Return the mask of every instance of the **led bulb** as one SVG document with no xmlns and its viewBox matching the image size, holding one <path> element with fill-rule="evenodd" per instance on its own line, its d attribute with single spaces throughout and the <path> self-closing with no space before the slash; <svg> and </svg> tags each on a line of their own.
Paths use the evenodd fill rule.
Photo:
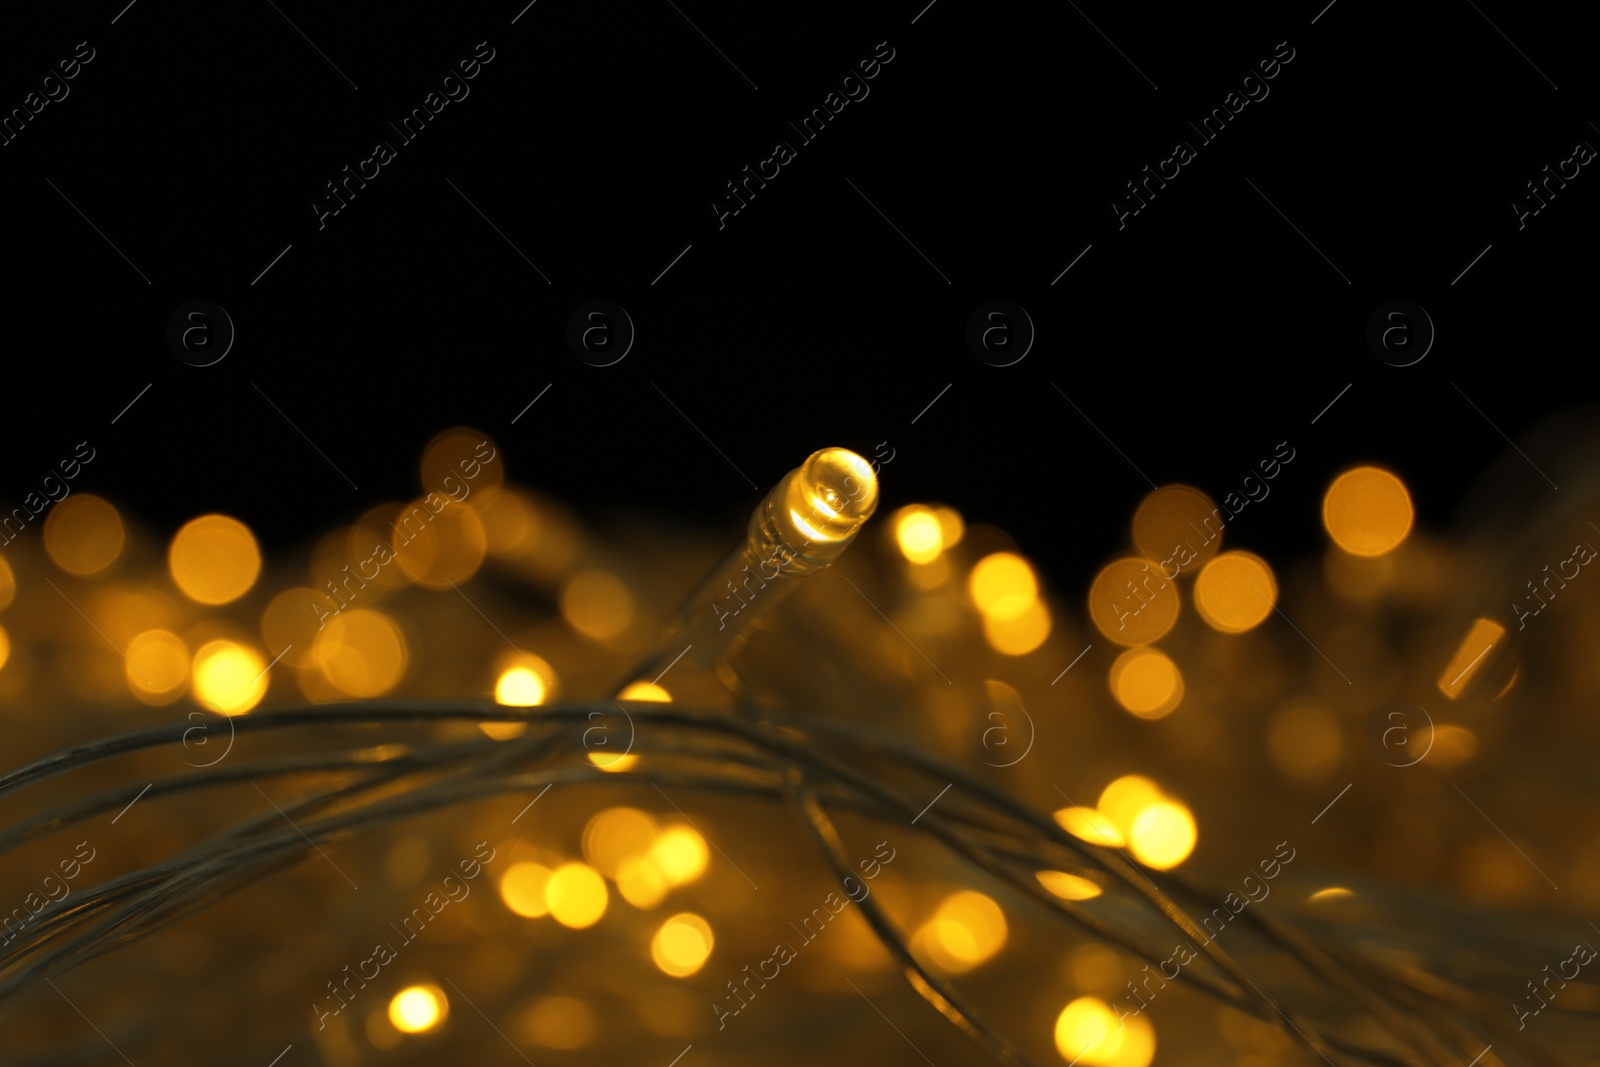
<svg viewBox="0 0 1600 1067">
<path fill-rule="evenodd" d="M 783 504 L 790 520 L 807 540 L 815 542 L 836 542 L 848 538 L 875 510 L 878 497 L 877 479 L 869 463 L 856 453 L 842 448 L 827 448 L 813 453 L 787 481 Z"/>
</svg>

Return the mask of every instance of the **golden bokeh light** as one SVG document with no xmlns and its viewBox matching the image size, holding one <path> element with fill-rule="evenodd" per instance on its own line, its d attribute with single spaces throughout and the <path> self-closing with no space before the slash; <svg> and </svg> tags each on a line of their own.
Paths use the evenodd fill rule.
<svg viewBox="0 0 1600 1067">
<path fill-rule="evenodd" d="M 1075 806 L 1057 810 L 1052 817 L 1068 832 L 1082 840 L 1101 845 L 1120 847 L 1126 843 L 1124 835 L 1106 815 L 1092 808 Z"/>
<path fill-rule="evenodd" d="M 1354 896 L 1353 891 L 1345 887 L 1333 886 L 1314 892 L 1307 898 L 1310 903 L 1317 903 L 1349 898 Z"/>
<path fill-rule="evenodd" d="M 639 755 L 626 752 L 609 752 L 597 749 L 587 752 L 587 760 L 594 766 L 606 772 L 621 772 L 629 770 L 639 762 Z M 651 702 L 671 702 L 671 695 L 664 687 L 649 682 L 637 681 L 630 684 L 619 694 L 618 699 Z M 609 734 L 604 738 L 608 743 L 610 739 Z"/>
<path fill-rule="evenodd" d="M 1205 493 L 1188 485 L 1174 484 L 1155 489 L 1143 499 L 1135 512 L 1132 523 L 1132 536 L 1135 547 L 1148 559 L 1171 563 L 1164 573 L 1193 573 L 1193 568 L 1203 565 L 1217 552 L 1221 541 L 1221 526 L 1216 517 L 1218 509 Z"/>
<path fill-rule="evenodd" d="M 505 474 L 503 459 L 497 447 L 487 434 L 470 427 L 458 427 L 438 433 L 425 446 L 420 465 L 420 481 L 424 493 L 436 494 L 453 502 L 466 502 L 498 489 L 504 484 Z"/>
<path fill-rule="evenodd" d="M 164 630 L 149 630 L 134 636 L 124 653 L 126 678 L 130 691 L 142 702 L 154 705 L 162 705 L 182 697 L 189 675 L 191 662 L 188 648 L 180 636 Z"/>
<path fill-rule="evenodd" d="M 1051 617 L 1043 600 L 1035 599 L 1021 614 L 1011 618 L 1001 619 L 986 615 L 983 619 L 983 627 L 986 640 L 995 651 L 1007 656 L 1023 656 L 1039 648 L 1048 637 L 1052 627 Z"/>
<path fill-rule="evenodd" d="M 1002 622 L 1018 619 L 1030 610 L 1038 600 L 1038 584 L 1032 568 L 1022 557 L 1010 552 L 997 552 L 983 558 L 973 569 L 969 578 L 969 591 L 974 603 L 986 620 Z"/>
<path fill-rule="evenodd" d="M 939 522 L 941 529 L 941 539 L 943 547 L 946 551 L 958 544 L 963 538 L 965 531 L 965 523 L 958 510 L 944 505 L 933 509 L 933 513 Z"/>
<path fill-rule="evenodd" d="M 1069 1003 L 1058 1016 L 1054 1033 L 1057 1052 L 1067 1061 L 1092 1067 L 1147 1067 L 1153 1058 L 1155 1049 L 1154 1031 L 1150 1023 L 1139 1015 L 1127 1015 L 1122 1018 L 1103 1000 L 1093 996 L 1077 998 Z"/>
<path fill-rule="evenodd" d="M 1291 702 L 1274 714 L 1269 726 L 1269 749 L 1275 764 L 1288 775 L 1304 780 L 1315 780 L 1325 776 L 1337 767 L 1342 755 L 1343 745 L 1338 718 L 1319 705 L 1307 702 Z"/>
<path fill-rule="evenodd" d="M 1270 615 L 1275 605 L 1278 591 L 1275 577 L 1268 563 L 1252 553 L 1236 550 L 1220 554 L 1205 565 L 1197 578 L 1194 591 L 1195 606 L 1202 619 L 1212 628 L 1225 633 L 1241 633 L 1258 625 Z"/>
<path fill-rule="evenodd" d="M 1478 751 L 1479 743 L 1476 734 L 1468 728 L 1451 724 L 1436 726 L 1433 745 L 1426 758 L 1443 769 L 1451 769 L 1469 760 Z"/>
<path fill-rule="evenodd" d="M 900 509 L 894 521 L 894 532 L 901 553 L 911 562 L 919 564 L 930 563 L 939 557 L 944 550 L 943 527 L 937 515 L 929 508 L 919 505 L 915 505 Z"/>
<path fill-rule="evenodd" d="M 624 632 L 632 623 L 635 613 L 635 601 L 627 586 L 612 574 L 599 570 L 587 570 L 579 573 L 565 583 L 560 594 L 561 611 L 568 623 L 582 634 L 598 641 L 606 641 Z"/>
<path fill-rule="evenodd" d="M 1126 646 L 1144 645 L 1158 640 L 1171 630 L 1179 614 L 1179 596 L 1175 583 L 1164 577 L 1159 563 L 1140 557 L 1124 557 L 1104 566 L 1092 582 L 1088 599 L 1088 612 L 1097 629 L 1111 641 Z"/>
<path fill-rule="evenodd" d="M 168 550 L 168 566 L 172 579 L 181 591 L 192 600 L 205 605 L 221 605 L 239 598 L 253 586 L 260 572 L 262 560 L 256 540 L 248 527 L 236 519 L 221 514 L 207 514 L 194 519 L 182 526 L 173 537 Z"/>
<path fill-rule="evenodd" d="M 552 873 L 549 868 L 535 862 L 520 862 L 512 865 L 502 876 L 499 885 L 499 892 L 504 903 L 515 914 L 529 918 L 539 918 L 551 913 L 546 898 L 546 888 Z"/>
<path fill-rule="evenodd" d="M 652 960 L 663 973 L 673 977 L 686 977 L 699 971 L 707 961 L 713 949 L 714 939 L 710 924 L 700 916 L 690 913 L 680 913 L 666 920 L 652 938 L 650 948 Z"/>
<path fill-rule="evenodd" d="M 371 698 L 385 694 L 399 683 L 405 671 L 409 656 L 406 641 L 398 624 L 384 613 L 369 609 L 345 610 L 329 620 L 313 641 L 313 661 L 323 678 L 338 691 L 350 697 Z"/>
<path fill-rule="evenodd" d="M 1146 865 L 1161 870 L 1169 869 L 1183 862 L 1193 852 L 1197 839 L 1197 828 L 1193 817 L 1186 806 L 1176 800 L 1164 799 L 1147 806 L 1134 820 L 1128 835 L 1129 847 L 1135 858 Z"/>
<path fill-rule="evenodd" d="M 44 548 L 53 562 L 63 570 L 77 576 L 91 576 L 105 570 L 118 559 L 124 548 L 126 535 L 122 519 L 114 506 L 99 497 L 88 494 L 73 494 L 55 505 L 46 517 L 43 533 Z"/>
<path fill-rule="evenodd" d="M 444 590 L 466 582 L 478 571 L 487 552 L 487 540 L 482 521 L 476 511 L 441 497 L 436 496 L 412 502 L 403 508 L 391 532 L 392 564 L 410 581 L 428 588 Z"/>
<path fill-rule="evenodd" d="M 11 642 L 8 634 L 3 627 L 0 627 L 0 668 L 3 668 L 10 658 L 11 652 Z"/>
<path fill-rule="evenodd" d="M 1438 677 L 1437 686 L 1450 700 L 1460 697 L 1478 673 L 1484 670 L 1491 650 L 1502 642 L 1508 631 L 1492 619 L 1481 617 L 1476 619 Z"/>
<path fill-rule="evenodd" d="M 1064 872 L 1052 870 L 1040 870 L 1035 874 L 1036 879 L 1051 893 L 1065 900 L 1076 901 L 1091 899 L 1100 895 L 1102 891 L 1100 886 L 1091 880 Z"/>
<path fill-rule="evenodd" d="M 1179 707 L 1184 691 L 1182 676 L 1176 664 L 1167 656 L 1155 648 L 1141 647 L 1126 650 L 1117 657 L 1110 670 L 1109 679 L 1111 691 L 1120 705 L 1135 716 L 1147 719 L 1160 719 Z"/>
<path fill-rule="evenodd" d="M 219 638 L 203 644 L 195 653 L 191 667 L 195 699 L 203 706 L 225 715 L 243 714 L 255 706 L 264 695 L 268 687 L 267 663 L 253 648 Z"/>
<path fill-rule="evenodd" d="M 694 828 L 687 826 L 674 826 L 661 833 L 650 848 L 650 858 L 670 885 L 677 886 L 692 882 L 703 874 L 709 862 L 709 851 L 705 839 Z"/>
<path fill-rule="evenodd" d="M 0 610 L 6 608 L 13 600 L 16 590 L 15 578 L 9 563 L 0 558 Z"/>
<path fill-rule="evenodd" d="M 494 693 L 495 702 L 510 707 L 527 707 L 536 706 L 551 698 L 556 673 L 542 657 L 519 651 L 514 657 L 505 660 L 506 665 L 497 678 Z M 530 725 L 525 722 L 507 721 L 478 723 L 478 728 L 488 736 L 497 740 L 504 740 L 523 735 Z"/>
<path fill-rule="evenodd" d="M 1128 835 L 1135 820 L 1141 812 L 1151 805 L 1166 798 L 1157 784 L 1149 778 L 1139 774 L 1127 774 L 1113 780 L 1100 793 L 1096 806 L 1099 815 L 1110 822 L 1125 839 Z"/>
<path fill-rule="evenodd" d="M 585 859 L 605 877 L 615 879 L 623 862 L 629 858 L 648 854 L 659 833 L 656 821 L 650 814 L 633 807 L 612 807 L 599 812 L 590 818 L 582 833 L 582 847 Z"/>
<path fill-rule="evenodd" d="M 388 1010 L 389 1022 L 398 1030 L 404 1033 L 421 1033 L 433 1030 L 442 1025 L 448 1014 L 448 1000 L 442 989 L 432 984 L 421 984 L 407 987 L 399 992 L 391 999 Z"/>
<path fill-rule="evenodd" d="M 913 946 L 927 955 L 940 969 L 953 974 L 963 973 L 993 958 L 1003 947 L 1007 940 L 1008 928 L 1001 908 L 988 896 L 974 890 L 961 890 L 946 898 L 928 921 L 913 938 Z"/>
<path fill-rule="evenodd" d="M 268 604 L 262 615 L 261 632 L 267 649 L 279 649 L 282 653 L 281 662 L 297 667 L 312 665 L 312 648 L 316 636 L 339 606 L 321 591 L 307 587 L 293 587 L 277 594 Z"/>
<path fill-rule="evenodd" d="M 628 903 L 641 910 L 648 910 L 656 906 L 664 899 L 671 887 L 651 856 L 628 856 L 618 867 L 615 879 L 618 891 Z"/>
<path fill-rule="evenodd" d="M 1324 498 L 1322 510 L 1324 526 L 1332 540 L 1347 552 L 1359 556 L 1378 556 L 1393 550 L 1405 540 L 1413 524 L 1414 512 L 1411 499 L 1404 483 L 1389 471 L 1373 466 L 1361 466 L 1345 472 L 1333 481 Z"/>
<path fill-rule="evenodd" d="M 584 863 L 573 862 L 562 865 L 551 872 L 545 886 L 545 898 L 550 914 L 562 925 L 576 929 L 586 928 L 599 921 L 607 909 L 608 893 L 604 880 L 596 870 Z"/>
<path fill-rule="evenodd" d="M 469 503 L 478 513 L 483 523 L 489 554 L 504 559 L 515 559 L 527 555 L 540 540 L 542 526 L 538 510 L 527 494 L 510 488 L 476 494 L 469 498 Z"/>
<path fill-rule="evenodd" d="M 545 678 L 531 666 L 512 666 L 502 672 L 497 680 L 494 694 L 496 703 L 507 706 L 522 707 L 535 706 L 544 702 L 548 691 Z"/>
</svg>

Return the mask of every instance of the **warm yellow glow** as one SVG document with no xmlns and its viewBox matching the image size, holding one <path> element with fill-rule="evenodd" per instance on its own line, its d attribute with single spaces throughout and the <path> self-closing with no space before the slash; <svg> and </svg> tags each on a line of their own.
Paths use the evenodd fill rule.
<svg viewBox="0 0 1600 1067">
<path fill-rule="evenodd" d="M 189 651 L 181 638 L 165 630 L 150 630 L 139 634 L 131 640 L 125 652 L 125 675 L 130 691 L 143 702 L 158 705 L 168 703 L 182 695 L 183 688 L 189 677 L 190 665 Z"/>
<path fill-rule="evenodd" d="M 571 997 L 556 996 L 539 998 L 522 1018 L 522 1027 L 533 1042 L 547 1048 L 565 1050 L 581 1048 L 593 1041 L 598 1029 L 595 1012 L 585 1000 Z"/>
<path fill-rule="evenodd" d="M 545 886 L 545 899 L 551 915 L 563 925 L 573 928 L 584 928 L 592 925 L 602 917 L 608 905 L 608 894 L 604 880 L 598 872 L 586 864 L 573 862 L 563 865 L 551 873 Z"/>
<path fill-rule="evenodd" d="M 1020 556 L 1007 552 L 998 552 L 985 557 L 974 567 L 969 579 L 969 591 L 976 606 L 986 618 L 1001 621 L 1017 619 L 1029 610 L 1038 599 L 1038 586 L 1032 567 Z"/>
<path fill-rule="evenodd" d="M 424 493 L 432 493 L 443 499 L 450 499 L 452 503 L 478 500 L 502 486 L 505 476 L 504 458 L 495 443 L 479 430 L 469 427 L 458 427 L 436 434 L 425 447 L 420 465 L 420 480 Z"/>
<path fill-rule="evenodd" d="M 0 669 L 9 661 L 11 651 L 11 644 L 9 636 L 2 626 L 0 629 Z"/>
<path fill-rule="evenodd" d="M 1099 885 L 1087 879 L 1064 872 L 1049 870 L 1036 871 L 1036 878 L 1048 891 L 1061 898 L 1070 901 L 1077 901 L 1091 899 L 1100 895 L 1102 891 Z"/>
<path fill-rule="evenodd" d="M 1166 798 L 1154 781 L 1142 775 L 1128 774 L 1113 780 L 1100 793 L 1096 806 L 1100 816 L 1109 821 L 1124 838 L 1128 836 L 1135 820 L 1147 807 Z"/>
<path fill-rule="evenodd" d="M 307 587 L 293 587 L 277 594 L 268 604 L 262 615 L 261 632 L 267 649 L 283 653 L 280 662 L 297 667 L 311 666 L 314 640 L 323 623 L 339 607 L 326 593 Z"/>
<path fill-rule="evenodd" d="M 1312 893 L 1308 899 L 1312 903 L 1348 898 L 1354 896 L 1353 890 L 1343 887 L 1333 886 Z"/>
<path fill-rule="evenodd" d="M 477 510 L 484 525 L 488 552 L 500 558 L 514 559 L 527 555 L 539 541 L 542 525 L 537 507 L 527 495 L 517 490 L 507 488 L 470 496 L 467 502 Z"/>
<path fill-rule="evenodd" d="M 226 715 L 242 714 L 255 706 L 265 694 L 268 684 L 265 660 L 254 649 L 225 640 L 213 640 L 201 646 L 195 653 L 192 666 L 195 699 L 203 706 Z"/>
<path fill-rule="evenodd" d="M 965 526 L 961 515 L 956 509 L 946 506 L 933 508 L 934 514 L 940 524 L 943 549 L 948 550 L 960 542 L 964 536 Z"/>
<path fill-rule="evenodd" d="M 650 702 L 671 702 L 670 692 L 662 686 L 650 682 L 636 681 L 625 687 L 619 695 L 617 699 Z"/>
<path fill-rule="evenodd" d="M 313 659 L 323 678 L 347 697 L 370 698 L 382 695 L 398 684 L 404 674 L 408 659 L 407 645 L 400 627 L 384 613 L 369 609 L 346 610 L 329 620 L 314 640 Z"/>
<path fill-rule="evenodd" d="M 983 625 L 986 640 L 995 651 L 1011 656 L 1021 656 L 1033 651 L 1042 645 L 1050 633 L 1052 626 L 1050 614 L 1043 601 L 1035 599 L 1020 615 L 1013 618 L 999 619 L 985 614 Z"/>
<path fill-rule="evenodd" d="M 448 1013 L 448 1001 L 442 989 L 431 984 L 409 986 L 395 995 L 390 1002 L 388 1011 L 390 1022 L 396 1029 L 406 1033 L 420 1033 L 434 1029 L 443 1023 Z"/>
<path fill-rule="evenodd" d="M 1277 766 L 1291 776 L 1305 780 L 1315 780 L 1331 772 L 1338 764 L 1342 755 L 1342 738 L 1338 719 L 1319 705 L 1307 702 L 1294 702 L 1284 707 L 1274 715 L 1269 728 L 1269 749 Z"/>
<path fill-rule="evenodd" d="M 1428 760 L 1444 769 L 1450 769 L 1465 762 L 1475 754 L 1478 748 L 1478 739 L 1472 730 L 1461 726 L 1449 724 L 1436 726 L 1433 746 L 1428 755 Z"/>
<path fill-rule="evenodd" d="M 535 670 L 528 666 L 516 666 L 506 669 L 498 678 L 495 689 L 495 703 L 507 706 L 525 707 L 538 705 L 544 701 L 548 690 L 545 681 Z"/>
<path fill-rule="evenodd" d="M 658 929 L 651 942 L 651 958 L 663 972 L 672 977 L 686 977 L 699 971 L 708 959 L 714 944 L 712 929 L 705 919 L 691 913 L 681 913 L 670 918 Z"/>
<path fill-rule="evenodd" d="M 550 908 L 546 901 L 546 888 L 552 872 L 541 864 L 530 862 L 520 862 L 511 866 L 502 877 L 499 884 L 499 890 L 503 901 L 512 912 L 523 917 L 538 918 L 549 914 Z"/>
<path fill-rule="evenodd" d="M 1160 719 L 1176 709 L 1181 701 L 1184 691 L 1182 676 L 1176 664 L 1163 653 L 1153 648 L 1143 647 L 1127 650 L 1119 655 L 1111 667 L 1109 677 L 1111 691 L 1121 706 L 1136 716 L 1147 719 Z"/>
<path fill-rule="evenodd" d="M 642 910 L 650 910 L 664 899 L 670 888 L 665 878 L 649 856 L 632 856 L 622 861 L 618 868 L 615 881 L 619 892 L 628 903 Z"/>
<path fill-rule="evenodd" d="M 1204 566 L 1197 579 L 1194 592 L 1196 609 L 1204 621 L 1213 628 L 1225 633 L 1240 633 L 1255 627 L 1271 614 L 1277 598 L 1276 580 L 1269 565 L 1257 555 L 1243 551 L 1230 551 L 1219 555 Z"/>
<path fill-rule="evenodd" d="M 1490 659 L 1489 652 L 1502 642 L 1507 632 L 1505 628 L 1491 619 L 1481 617 L 1476 619 L 1438 678 L 1438 687 L 1450 699 L 1458 699 Z"/>
<path fill-rule="evenodd" d="M 577 574 L 563 586 L 560 596 L 561 610 L 568 623 L 585 636 L 602 641 L 615 637 L 627 629 L 635 616 L 635 601 L 628 588 L 621 580 L 604 571 L 590 570 Z"/>
<path fill-rule="evenodd" d="M 1146 496 L 1136 510 L 1132 524 L 1132 536 L 1135 547 L 1147 558 L 1158 561 L 1172 560 L 1165 573 L 1192 574 L 1218 551 L 1221 539 L 1215 505 L 1205 493 L 1188 485 L 1174 484 L 1156 489 Z"/>
<path fill-rule="evenodd" d="M 639 754 L 595 750 L 587 753 L 587 760 L 602 771 L 614 773 L 627 771 L 639 763 Z M 670 692 L 663 687 L 649 682 L 637 681 L 626 686 L 619 695 L 617 699 L 651 702 L 671 702 Z"/>
<path fill-rule="evenodd" d="M 932 960 L 940 969 L 950 973 L 963 973 L 994 957 L 1005 944 L 1008 932 L 1003 912 L 992 899 L 976 891 L 964 890 L 953 894 L 942 903 L 931 918 L 914 936 L 913 945 Z"/>
<path fill-rule="evenodd" d="M 1055 1028 L 1055 1041 L 1058 1052 L 1066 1061 L 1093 1067 L 1148 1067 L 1156 1050 L 1152 1025 L 1140 1015 L 1129 1014 L 1122 1018 L 1105 1002 L 1095 997 L 1081 997 L 1070 1002 L 1058 1017 Z"/>
<path fill-rule="evenodd" d="M 1125 837 L 1106 816 L 1092 808 L 1068 807 L 1056 811 L 1053 816 L 1059 825 L 1078 838 L 1096 844 L 1119 847 L 1125 844 Z"/>
<path fill-rule="evenodd" d="M 182 592 L 196 602 L 209 605 L 225 604 L 240 597 L 252 587 L 261 570 L 261 555 L 254 536 L 244 523 L 225 515 L 209 514 L 194 519 L 182 526 L 173 537 L 168 550 L 168 565 L 172 578 Z"/>
<path fill-rule="evenodd" d="M 58 567 L 74 575 L 89 576 L 106 569 L 120 556 L 125 543 L 125 532 L 122 520 L 115 507 L 101 498 L 88 494 L 73 494 L 53 506 L 46 517 L 43 533 L 43 541 L 46 552 Z"/>
<path fill-rule="evenodd" d="M 14 574 L 9 564 L 4 559 L 0 559 L 0 611 L 9 605 L 14 597 L 16 589 Z"/>
<path fill-rule="evenodd" d="M 506 706 L 521 707 L 537 706 L 550 698 L 555 679 L 555 673 L 548 663 L 540 657 L 519 651 L 512 657 L 504 660 L 505 666 L 497 679 L 495 690 L 495 702 Z M 504 740 L 523 735 L 528 729 L 528 722 L 490 722 L 478 722 L 478 728 L 488 736 L 497 740 Z"/>
<path fill-rule="evenodd" d="M 675 826 L 663 832 L 656 840 L 650 849 L 650 857 L 670 885 L 681 885 L 693 881 L 703 873 L 709 861 L 709 852 L 705 840 L 694 828 L 687 826 Z"/>
<path fill-rule="evenodd" d="M 944 549 L 942 525 L 933 510 L 920 506 L 902 508 L 895 524 L 895 535 L 902 554 L 911 562 L 921 564 L 929 563 L 938 558 Z"/>
<path fill-rule="evenodd" d="M 803 536 L 819 544 L 837 543 L 851 536 L 874 511 L 878 500 L 878 480 L 869 462 L 850 450 L 834 447 L 820 450 L 809 456 L 787 481 L 780 507 Z"/>
<path fill-rule="evenodd" d="M 582 848 L 586 860 L 607 878 L 616 878 L 621 865 L 627 858 L 648 854 L 659 833 L 655 819 L 644 811 L 630 807 L 613 807 L 602 811 L 590 818 L 582 833 Z"/>
<path fill-rule="evenodd" d="M 1129 847 L 1135 858 L 1147 865 L 1163 871 L 1177 866 L 1193 852 L 1197 838 L 1197 828 L 1194 820 L 1186 806 L 1174 800 L 1162 800 L 1148 806 L 1135 819 L 1129 832 Z"/>
<path fill-rule="evenodd" d="M 1343 473 L 1330 485 L 1323 502 L 1323 522 L 1330 536 L 1343 550 L 1359 556 L 1379 556 L 1392 550 L 1404 541 L 1413 524 L 1414 512 L 1409 494 L 1403 482 L 1395 475 L 1378 467 L 1362 466 Z"/>
<path fill-rule="evenodd" d="M 1091 585 L 1088 600 L 1089 615 L 1098 630 L 1111 641 L 1126 646 L 1137 646 L 1154 642 L 1171 630 L 1178 616 L 1179 598 L 1176 583 L 1164 576 L 1160 563 L 1139 557 L 1126 557 L 1109 563 L 1099 572 Z M 1173 575 L 1174 563 L 1166 568 L 1165 575 Z"/>
<path fill-rule="evenodd" d="M 394 561 L 382 570 L 396 569 L 411 581 L 428 588 L 445 590 L 468 581 L 481 566 L 487 550 L 487 536 L 477 512 L 438 494 L 405 505 L 395 520 L 390 534 Z"/>
</svg>

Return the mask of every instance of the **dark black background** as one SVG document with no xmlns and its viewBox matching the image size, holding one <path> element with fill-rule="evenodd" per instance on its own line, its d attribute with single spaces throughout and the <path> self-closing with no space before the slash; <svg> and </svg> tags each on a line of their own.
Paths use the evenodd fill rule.
<svg viewBox="0 0 1600 1067">
<path fill-rule="evenodd" d="M 1188 481 L 1219 497 L 1285 439 L 1298 451 L 1267 504 L 1229 525 L 1236 544 L 1293 554 L 1320 543 L 1317 504 L 1331 474 L 1354 461 L 1379 460 L 1408 479 L 1424 524 L 1440 528 L 1489 462 L 1544 416 L 1588 399 L 1590 254 L 1600 190 L 1589 166 L 1520 231 L 1507 200 L 1581 138 L 1600 146 L 1591 35 L 1568 7 L 1495 3 L 1150 5 L 935 2 L 750 5 L 703 0 L 592 4 L 561 0 L 496 4 L 194 2 L 113 0 L 6 12 L 0 50 L 0 108 L 9 110 L 83 39 L 97 56 L 0 156 L 9 351 L 1 497 L 10 508 L 84 438 L 98 453 L 74 488 L 104 494 L 163 530 L 210 509 L 244 518 L 273 550 L 300 543 L 379 502 L 416 495 L 419 450 L 435 431 L 468 423 L 497 438 L 512 476 L 592 509 L 639 508 L 736 525 L 764 489 L 818 446 L 895 449 L 882 481 L 886 506 L 937 499 L 1006 529 L 1064 585 L 1076 586 L 1118 545 L 1147 482 Z M 1120 232 L 1108 201 L 1170 146 L 1281 40 L 1296 54 L 1252 104 Z M 753 166 L 881 40 L 896 56 L 829 128 L 720 231 L 709 203 L 746 163 Z M 486 39 L 496 58 L 321 231 L 309 203 L 451 70 Z M 1394 297 L 1425 306 L 1440 336 L 1423 363 L 1398 369 L 1377 360 L 1362 339 L 1369 312 Z M 572 308 L 595 297 L 625 306 L 639 334 L 626 360 L 599 369 L 574 358 L 562 336 Z M 228 358 L 208 369 L 186 366 L 165 345 L 167 316 L 194 297 L 225 306 L 239 332 Z M 1026 307 L 1039 338 L 1022 363 L 996 369 L 966 348 L 967 316 L 992 297 Z"/>
</svg>

